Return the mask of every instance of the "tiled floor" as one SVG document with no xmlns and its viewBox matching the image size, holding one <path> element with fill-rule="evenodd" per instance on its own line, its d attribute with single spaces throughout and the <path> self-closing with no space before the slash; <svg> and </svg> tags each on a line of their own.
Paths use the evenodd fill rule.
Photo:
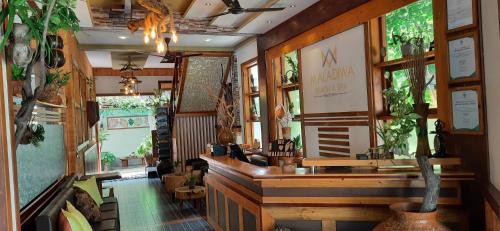
<svg viewBox="0 0 500 231">
<path fill-rule="evenodd" d="M 196 231 L 213 230 L 203 217 L 188 204 L 186 202 L 184 209 L 180 211 L 177 203 L 173 203 L 168 195 L 164 192 L 163 186 L 159 179 L 151 179 L 144 178 L 140 179 L 127 180 L 105 183 L 104 186 L 112 186 L 119 202 L 120 214 L 121 231 Z"/>
</svg>

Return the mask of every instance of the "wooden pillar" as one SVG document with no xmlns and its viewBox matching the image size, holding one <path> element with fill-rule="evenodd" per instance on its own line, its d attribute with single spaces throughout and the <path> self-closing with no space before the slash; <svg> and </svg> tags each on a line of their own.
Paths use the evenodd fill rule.
<svg viewBox="0 0 500 231">
<path fill-rule="evenodd" d="M 3 55 L 0 55 L 0 128 L 0 210 L 0 227 L 8 231 L 20 229 L 20 225 L 19 208 L 17 192 L 17 186 L 15 149 L 14 142 L 10 142 L 14 137 L 13 133 L 14 129 L 13 124 L 13 115 L 10 106 L 12 103 L 11 94 L 11 90 L 7 66 L 4 59 Z"/>
</svg>

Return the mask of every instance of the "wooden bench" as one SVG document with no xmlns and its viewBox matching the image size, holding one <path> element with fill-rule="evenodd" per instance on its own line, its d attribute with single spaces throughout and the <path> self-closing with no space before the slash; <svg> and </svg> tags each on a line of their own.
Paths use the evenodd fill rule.
<svg viewBox="0 0 500 231">
<path fill-rule="evenodd" d="M 129 160 L 141 160 L 141 164 L 144 164 L 145 163 L 145 159 L 144 157 L 140 157 L 134 156 L 132 157 L 128 157 L 120 158 L 122 167 L 124 167 L 124 168 L 129 166 Z"/>
</svg>

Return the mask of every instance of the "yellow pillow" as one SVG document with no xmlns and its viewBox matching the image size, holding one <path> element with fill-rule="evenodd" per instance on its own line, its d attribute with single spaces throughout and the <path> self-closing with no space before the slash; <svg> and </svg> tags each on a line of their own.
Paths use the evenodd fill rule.
<svg viewBox="0 0 500 231">
<path fill-rule="evenodd" d="M 96 203 L 99 207 L 103 202 L 103 200 L 101 196 L 97 185 L 95 176 L 92 177 L 84 181 L 75 181 L 73 185 L 75 187 L 77 187 L 87 192 L 92 198 Z"/>
<path fill-rule="evenodd" d="M 70 226 L 72 231 L 82 231 L 84 230 L 78 221 L 74 214 L 71 213 L 63 209 L 61 209 L 61 211 L 63 215 L 67 220 Z"/>
<path fill-rule="evenodd" d="M 80 225 L 82 231 L 92 231 L 92 227 L 80 211 L 78 211 L 68 200 L 67 203 L 67 209 L 69 213 L 73 216 Z M 71 226 L 71 223 L 70 224 Z"/>
</svg>

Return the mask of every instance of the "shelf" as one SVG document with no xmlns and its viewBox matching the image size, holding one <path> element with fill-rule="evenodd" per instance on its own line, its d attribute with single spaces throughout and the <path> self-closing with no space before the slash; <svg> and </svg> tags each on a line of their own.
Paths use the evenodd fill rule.
<svg viewBox="0 0 500 231">
<path fill-rule="evenodd" d="M 386 167 L 409 166 L 418 166 L 416 159 L 377 159 L 361 160 L 333 158 L 305 158 L 303 161 L 303 166 L 339 167 Z M 432 165 L 455 166 L 461 166 L 461 158 L 430 158 L 429 160 Z"/>
<path fill-rule="evenodd" d="M 402 68 L 402 65 L 410 60 L 410 58 L 402 58 L 394 60 L 388 61 L 387 61 L 376 64 L 373 66 L 380 68 L 393 68 L 397 69 L 398 68 Z M 426 52 L 424 56 L 426 59 L 428 61 L 435 58 L 435 52 L 433 51 L 429 51 L 431 52 Z"/>
<path fill-rule="evenodd" d="M 258 92 L 252 92 L 247 94 L 250 96 L 253 97 L 259 97 L 260 95 L 260 93 Z"/>
</svg>

